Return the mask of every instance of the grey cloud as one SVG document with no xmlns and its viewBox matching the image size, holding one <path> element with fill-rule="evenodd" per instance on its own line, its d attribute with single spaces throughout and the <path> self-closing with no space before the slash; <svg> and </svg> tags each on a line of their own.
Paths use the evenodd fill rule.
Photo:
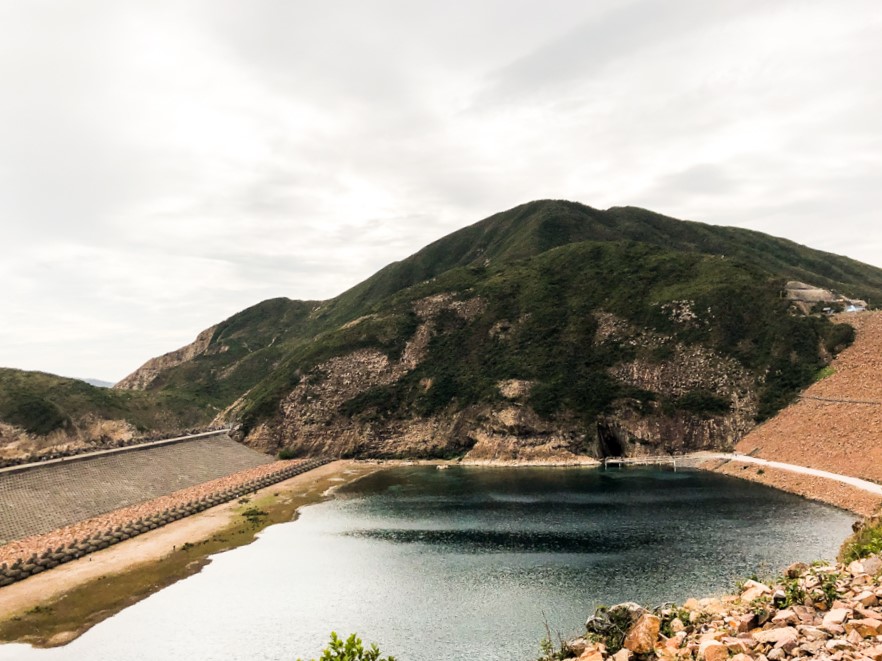
<svg viewBox="0 0 882 661">
<path fill-rule="evenodd" d="M 0 364 L 117 379 L 147 358 L 190 341 L 200 330 L 266 297 L 328 298 L 450 231 L 531 198 L 574 198 L 596 207 L 636 203 L 678 217 L 751 227 L 882 264 L 882 234 L 878 228 L 882 100 L 880 75 L 882 8 L 869 0 L 785 2 L 676 0 L 665 2 L 489 0 L 479 3 L 433 3 L 402 0 L 297 2 L 214 0 L 113 3 L 88 0 L 0 4 L 0 234 L 7 257 L 0 265 L 0 310 L 16 323 L 0 325 Z"/>
<path fill-rule="evenodd" d="M 664 42 L 675 41 L 686 33 L 709 29 L 707 24 L 727 20 L 759 2 L 710 3 L 699 0 L 685 0 L 673 3 L 662 3 L 651 0 L 637 0 L 625 3 L 619 3 L 579 24 L 490 75 L 485 93 L 480 97 L 483 102 L 510 102 L 522 96 L 541 97 L 546 91 L 577 81 L 590 79 L 607 67 Z M 639 91 L 635 90 L 634 103 L 640 103 Z"/>
</svg>

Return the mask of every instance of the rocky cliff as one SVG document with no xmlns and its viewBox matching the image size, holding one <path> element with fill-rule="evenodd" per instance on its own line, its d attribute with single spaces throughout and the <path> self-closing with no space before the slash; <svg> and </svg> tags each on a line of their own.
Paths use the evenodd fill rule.
<svg viewBox="0 0 882 661">
<path fill-rule="evenodd" d="M 152 384 L 159 375 L 169 370 L 192 360 L 206 352 L 216 331 L 217 326 L 213 326 L 201 332 L 193 342 L 179 349 L 151 359 L 112 387 L 123 390 L 145 390 Z"/>
<path fill-rule="evenodd" d="M 365 407 L 355 415 L 346 406 L 372 393 L 394 397 L 394 387 L 418 370 L 429 357 L 431 340 L 439 335 L 439 319 L 448 312 L 468 324 L 486 311 L 487 303 L 479 297 L 459 301 L 451 292 L 414 301 L 413 310 L 419 322 L 397 361 L 376 349 L 363 349 L 327 360 L 309 371 L 281 402 L 279 414 L 242 436 L 247 443 L 269 453 L 285 449 L 300 454 L 329 454 L 340 456 L 407 457 L 461 456 L 470 461 L 578 462 L 590 457 L 625 456 L 689 450 L 731 448 L 753 425 L 757 409 L 758 383 L 740 363 L 705 347 L 688 345 L 660 333 L 639 329 L 611 313 L 595 313 L 594 345 L 626 344 L 639 353 L 664 354 L 615 363 L 606 370 L 614 385 L 640 394 L 614 400 L 609 409 L 590 424 L 568 410 L 549 417 L 540 416 L 529 402 L 534 381 L 510 378 L 493 383 L 494 393 L 487 401 L 463 407 L 448 407 L 431 415 L 413 415 L 413 410 L 384 415 L 379 411 L 387 402 Z M 690 411 L 661 403 L 678 401 L 694 392 L 712 392 L 718 411 Z M 507 345 L 515 323 L 493 323 L 487 339 Z M 436 385 L 432 377 L 421 377 L 416 388 L 428 395 Z"/>
</svg>

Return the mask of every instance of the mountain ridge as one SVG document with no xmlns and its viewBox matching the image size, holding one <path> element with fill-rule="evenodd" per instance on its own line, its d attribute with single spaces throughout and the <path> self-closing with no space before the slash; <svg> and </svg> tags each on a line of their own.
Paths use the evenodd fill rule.
<svg viewBox="0 0 882 661">
<path fill-rule="evenodd" d="M 268 300 L 257 304 L 200 333 L 196 343 L 150 361 L 116 386 L 190 403 L 192 416 L 204 420 L 229 418 L 242 424 L 242 439 L 271 452 L 288 446 L 292 451 L 367 454 L 420 454 L 419 443 L 441 454 L 470 452 L 480 444 L 474 433 L 482 424 L 504 428 L 507 447 L 517 449 L 520 424 L 524 439 L 537 429 L 572 454 L 602 454 L 615 444 L 620 452 L 651 451 L 674 445 L 672 435 L 681 434 L 699 446 L 731 444 L 758 418 L 768 417 L 806 384 L 850 334 L 820 316 L 797 314 L 781 296 L 787 280 L 799 280 L 855 298 L 882 301 L 882 270 L 755 231 L 678 220 L 635 207 L 614 207 L 604 211 L 569 201 L 539 200 L 498 213 L 441 238 L 327 301 Z M 338 393 L 320 392 L 318 373 L 332 374 L 353 355 L 349 383 L 364 382 L 349 398 L 319 416 L 328 434 L 348 437 L 346 449 L 322 441 L 295 439 L 304 430 L 290 423 L 310 407 L 293 404 L 292 395 L 336 401 Z M 750 395 L 714 396 L 714 382 L 697 379 L 693 388 L 662 382 L 680 372 L 676 361 L 713 372 L 722 364 Z M 408 436 L 410 425 L 435 430 L 404 450 L 382 438 Z M 510 399 L 500 393 L 508 382 L 524 382 L 523 395 Z M 516 424 L 486 423 L 500 415 Z M 408 368 L 397 367 L 410 350 Z"/>
</svg>

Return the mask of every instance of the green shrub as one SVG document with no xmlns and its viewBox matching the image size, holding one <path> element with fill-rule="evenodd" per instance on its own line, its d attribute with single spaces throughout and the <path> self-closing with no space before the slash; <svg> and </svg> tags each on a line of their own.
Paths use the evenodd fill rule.
<svg viewBox="0 0 882 661">
<path fill-rule="evenodd" d="M 675 408 L 703 416 L 712 415 L 724 415 L 730 412 L 731 408 L 731 404 L 729 400 L 706 390 L 693 390 L 674 401 Z"/>
<path fill-rule="evenodd" d="M 819 370 L 814 377 L 814 381 L 818 382 L 834 374 L 835 370 L 832 366 L 828 365 Z"/>
<path fill-rule="evenodd" d="M 283 448 L 278 454 L 277 456 L 279 460 L 287 460 L 294 459 L 299 457 L 298 453 L 294 450 L 287 448 Z"/>
<path fill-rule="evenodd" d="M 260 524 L 261 520 L 269 514 L 267 512 L 256 507 L 251 507 L 242 512 L 242 516 L 246 518 L 251 524 L 256 526 Z"/>
<path fill-rule="evenodd" d="M 873 519 L 852 535 L 844 544 L 840 552 L 840 556 L 843 561 L 847 563 L 876 554 L 882 553 L 882 522 L 878 519 Z"/>
<path fill-rule="evenodd" d="M 331 632 L 331 638 L 328 647 L 324 649 L 318 661 L 395 661 L 394 657 L 380 657 L 380 651 L 376 644 L 372 644 L 369 649 L 365 649 L 361 640 L 354 633 L 349 636 L 345 642 L 337 636 L 336 632 Z"/>
<path fill-rule="evenodd" d="M 806 592 L 801 586 L 798 579 L 786 579 L 784 583 L 784 589 L 786 597 L 785 606 L 803 605 L 806 597 Z"/>
<path fill-rule="evenodd" d="M 850 324 L 840 323 L 831 326 L 826 335 L 825 340 L 825 347 L 829 353 L 834 354 L 849 346 L 854 342 L 855 336 L 855 330 Z"/>
</svg>

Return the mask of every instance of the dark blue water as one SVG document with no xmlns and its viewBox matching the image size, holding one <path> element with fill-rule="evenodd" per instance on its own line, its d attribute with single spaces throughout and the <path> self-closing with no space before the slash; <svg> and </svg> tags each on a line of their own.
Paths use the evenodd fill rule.
<svg viewBox="0 0 882 661">
<path fill-rule="evenodd" d="M 380 471 L 341 490 L 332 501 L 304 509 L 299 521 L 269 528 L 255 544 L 220 555 L 200 574 L 168 588 L 103 623 L 66 648 L 38 652 L 19 646 L 0 647 L 0 659 L 56 661 L 129 659 L 135 661 L 250 659 L 283 660 L 317 657 L 332 628 L 342 634 L 355 631 L 403 661 L 535 659 L 546 624 L 565 635 L 577 633 L 597 605 L 633 600 L 652 605 L 729 592 L 737 579 L 758 571 L 774 572 L 794 561 L 834 557 L 854 518 L 845 512 L 751 483 L 708 473 L 641 470 L 452 468 L 410 467 Z"/>
</svg>

